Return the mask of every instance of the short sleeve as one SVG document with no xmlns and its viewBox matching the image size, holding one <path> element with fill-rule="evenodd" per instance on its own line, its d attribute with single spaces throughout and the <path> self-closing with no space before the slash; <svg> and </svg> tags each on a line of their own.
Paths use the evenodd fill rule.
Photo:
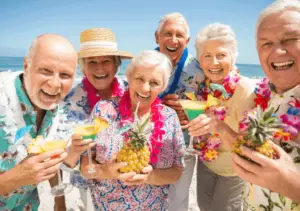
<svg viewBox="0 0 300 211">
<path fill-rule="evenodd" d="M 178 118 L 176 114 L 174 115 L 173 116 L 173 142 L 173 152 L 174 150 L 173 156 L 174 154 L 173 161 L 173 165 L 183 167 L 184 165 L 184 159 L 183 155 L 185 147 L 185 143 L 183 133 L 181 129 L 180 123 Z"/>
</svg>

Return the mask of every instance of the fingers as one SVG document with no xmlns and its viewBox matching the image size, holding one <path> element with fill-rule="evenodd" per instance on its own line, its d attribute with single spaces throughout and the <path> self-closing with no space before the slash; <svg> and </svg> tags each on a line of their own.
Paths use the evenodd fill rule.
<svg viewBox="0 0 300 211">
<path fill-rule="evenodd" d="M 60 163 L 66 158 L 68 154 L 65 152 L 61 154 L 60 157 L 54 158 L 55 159 L 50 159 L 46 161 L 45 160 L 42 164 L 42 168 L 45 169 L 49 168 L 56 165 Z"/>
<path fill-rule="evenodd" d="M 50 175 L 55 173 L 59 170 L 61 163 L 59 163 L 55 165 L 48 168 L 43 171 L 43 173 L 45 176 Z"/>
<path fill-rule="evenodd" d="M 72 141 L 75 140 L 82 140 L 82 136 L 77 134 L 73 134 L 72 137 Z"/>
<path fill-rule="evenodd" d="M 233 155 L 233 160 L 235 163 L 236 164 L 240 167 L 244 169 L 253 174 L 258 175 L 262 172 L 262 167 L 259 165 L 255 163 L 249 161 L 236 154 Z"/>
<path fill-rule="evenodd" d="M 53 173 L 49 175 L 42 177 L 41 181 L 39 182 L 38 183 L 48 180 L 52 178 L 56 175 L 57 172 L 56 172 L 54 173 Z"/>
<path fill-rule="evenodd" d="M 91 142 L 93 143 L 89 143 L 88 145 L 82 145 L 74 146 L 74 150 L 81 152 L 83 152 L 95 146 L 97 144 L 95 142 Z"/>
<path fill-rule="evenodd" d="M 150 165 L 148 165 L 148 166 L 142 169 L 142 173 L 147 174 L 151 173 L 153 171 L 153 167 Z"/>
<path fill-rule="evenodd" d="M 253 183 L 253 179 L 258 176 L 254 174 L 253 173 L 248 171 L 243 167 L 239 165 L 240 161 L 244 158 L 241 158 L 239 155 L 235 154 L 233 156 L 233 163 L 232 165 L 234 170 L 238 175 L 240 177 L 244 180 L 249 182 L 252 183 Z"/>
<path fill-rule="evenodd" d="M 166 95 L 163 99 L 163 101 L 170 100 L 178 100 L 178 98 L 179 98 L 177 94 L 170 94 Z"/>
<path fill-rule="evenodd" d="M 190 130 L 190 127 L 189 130 L 189 135 L 194 136 L 198 136 L 205 135 L 209 133 L 210 133 L 211 126 L 210 125 L 206 125 L 198 129 L 194 130 Z"/>
<path fill-rule="evenodd" d="M 183 108 L 179 102 L 180 101 L 170 100 L 166 100 L 168 101 L 164 101 L 164 104 L 170 107 L 176 111 L 184 111 Z"/>
<path fill-rule="evenodd" d="M 264 155 L 261 154 L 255 151 L 243 146 L 240 147 L 240 148 L 243 154 L 244 154 L 256 163 L 264 167 L 267 166 L 273 165 L 271 163 L 272 161 L 274 161 Z M 248 169 L 247 167 L 246 169 Z"/>
<path fill-rule="evenodd" d="M 32 157 L 33 158 L 35 158 L 37 162 L 43 162 L 43 161 L 48 159 L 52 157 L 60 156 L 64 151 L 63 149 L 58 149 L 54 150 L 40 154 Z"/>
<path fill-rule="evenodd" d="M 75 146 L 82 146 L 87 145 L 94 142 L 93 141 L 92 139 L 84 139 L 86 140 L 80 139 L 73 139 L 72 141 L 72 145 Z"/>
<path fill-rule="evenodd" d="M 129 180 L 134 176 L 137 174 L 134 172 L 129 172 L 127 173 L 123 173 L 119 174 L 118 179 L 124 181 Z"/>
</svg>

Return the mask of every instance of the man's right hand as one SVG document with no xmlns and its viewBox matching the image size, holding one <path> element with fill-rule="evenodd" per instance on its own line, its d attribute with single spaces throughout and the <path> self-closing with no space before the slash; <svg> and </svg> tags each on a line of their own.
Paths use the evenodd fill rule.
<svg viewBox="0 0 300 211">
<path fill-rule="evenodd" d="M 179 99 L 178 95 L 174 94 L 168 94 L 162 99 L 163 103 L 164 104 L 170 107 L 175 110 L 180 121 L 181 126 L 184 126 L 188 124 L 189 122 L 187 115 L 185 113 L 183 108 L 179 102 Z"/>
<path fill-rule="evenodd" d="M 15 173 L 15 177 L 19 178 L 21 181 L 21 185 L 27 185 L 38 184 L 43 181 L 48 180 L 55 176 L 55 175 L 59 169 L 62 162 L 65 158 L 66 158 L 67 154 L 64 150 L 60 149 L 59 149 L 47 152 L 37 155 L 31 156 L 27 158 L 20 163 L 13 169 L 11 170 Z"/>
</svg>

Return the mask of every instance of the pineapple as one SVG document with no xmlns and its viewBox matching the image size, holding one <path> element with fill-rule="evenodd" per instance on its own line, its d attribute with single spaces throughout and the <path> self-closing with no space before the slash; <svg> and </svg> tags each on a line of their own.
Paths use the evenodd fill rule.
<svg viewBox="0 0 300 211">
<path fill-rule="evenodd" d="M 133 171 L 137 173 L 141 173 L 142 169 L 147 166 L 148 166 L 150 159 L 150 152 L 148 148 L 148 139 L 147 135 L 151 132 L 150 131 L 147 126 L 148 123 L 150 119 L 150 115 L 143 123 L 140 119 L 136 122 L 134 130 L 130 130 L 128 133 L 128 141 L 121 149 L 117 156 L 117 162 L 126 162 L 128 166 L 120 168 L 120 172 L 124 173 Z"/>
<path fill-rule="evenodd" d="M 272 159 L 276 159 L 276 154 L 273 149 L 271 142 L 273 138 L 274 133 L 277 132 L 280 125 L 277 119 L 274 115 L 274 108 L 271 108 L 264 112 L 262 110 L 259 106 L 257 112 L 258 113 L 248 116 L 248 120 L 244 123 L 247 125 L 245 130 L 246 134 L 245 136 L 239 136 L 233 145 L 233 152 L 238 154 L 246 158 L 241 152 L 240 147 L 242 145 L 252 149 Z"/>
</svg>

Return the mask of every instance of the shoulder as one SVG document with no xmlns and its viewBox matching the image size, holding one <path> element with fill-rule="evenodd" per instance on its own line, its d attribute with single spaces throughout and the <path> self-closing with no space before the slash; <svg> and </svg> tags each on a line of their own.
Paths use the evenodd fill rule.
<svg viewBox="0 0 300 211">
<path fill-rule="evenodd" d="M 117 101 L 115 100 L 102 100 L 98 102 L 97 103 L 94 107 L 94 114 L 95 112 L 98 113 L 108 113 L 112 111 L 117 109 L 119 106 Z"/>
<path fill-rule="evenodd" d="M 65 98 L 65 102 L 66 101 L 72 100 L 72 98 L 77 97 L 87 96 L 86 95 L 86 93 L 83 89 L 83 87 L 81 83 L 77 84 L 75 87 L 74 86 Z"/>
<path fill-rule="evenodd" d="M 256 86 L 257 80 L 255 79 L 251 79 L 247 77 L 243 76 L 240 76 L 240 79 L 237 85 L 236 90 L 238 93 L 243 94 L 241 93 L 248 94 L 254 93 L 255 88 Z"/>
<path fill-rule="evenodd" d="M 161 112 L 162 112 L 163 115 L 165 119 L 165 122 L 176 123 L 173 121 L 179 121 L 177 115 L 176 111 L 173 109 L 167 106 L 162 104 L 163 107 Z"/>
</svg>

